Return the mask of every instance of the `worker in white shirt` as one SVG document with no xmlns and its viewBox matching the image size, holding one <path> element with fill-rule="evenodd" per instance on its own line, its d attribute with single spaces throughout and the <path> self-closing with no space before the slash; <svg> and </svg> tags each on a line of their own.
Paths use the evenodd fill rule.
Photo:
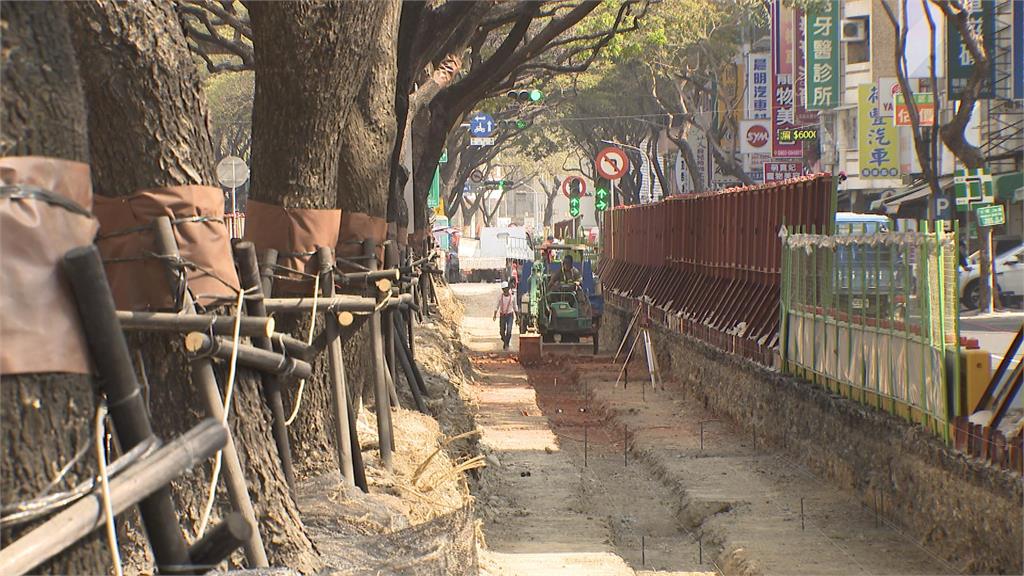
<svg viewBox="0 0 1024 576">
<path fill-rule="evenodd" d="M 516 314 L 515 299 L 510 290 L 507 281 L 501 284 L 502 291 L 499 296 L 493 319 L 498 319 L 500 314 L 499 328 L 500 334 L 503 344 L 503 350 L 508 351 L 512 334 L 512 325 Z"/>
</svg>

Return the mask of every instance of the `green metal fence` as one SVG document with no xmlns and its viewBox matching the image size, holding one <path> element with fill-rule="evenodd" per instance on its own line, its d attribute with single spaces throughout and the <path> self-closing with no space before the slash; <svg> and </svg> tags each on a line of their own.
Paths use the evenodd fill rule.
<svg viewBox="0 0 1024 576">
<path fill-rule="evenodd" d="M 949 422 L 957 410 L 959 379 L 958 361 L 959 355 L 956 232 L 933 230 L 923 221 L 914 232 L 894 232 L 855 226 L 830 235 L 815 234 L 813 230 L 789 230 L 783 236 L 780 352 L 784 372 L 800 375 L 852 399 L 904 416 L 948 438 Z"/>
</svg>

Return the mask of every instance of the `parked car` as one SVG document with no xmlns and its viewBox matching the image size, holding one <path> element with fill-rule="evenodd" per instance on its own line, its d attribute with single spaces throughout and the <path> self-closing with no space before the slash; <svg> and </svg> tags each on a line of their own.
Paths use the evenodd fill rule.
<svg viewBox="0 0 1024 576">
<path fill-rule="evenodd" d="M 995 279 L 997 288 L 1003 301 L 1014 300 L 1024 297 L 1024 243 L 1020 243 L 1014 247 L 999 254 L 994 259 Z M 959 278 L 960 299 L 962 304 L 969 309 L 978 309 L 981 291 L 980 278 L 980 265 L 977 252 L 968 259 L 969 268 L 960 267 Z"/>
</svg>

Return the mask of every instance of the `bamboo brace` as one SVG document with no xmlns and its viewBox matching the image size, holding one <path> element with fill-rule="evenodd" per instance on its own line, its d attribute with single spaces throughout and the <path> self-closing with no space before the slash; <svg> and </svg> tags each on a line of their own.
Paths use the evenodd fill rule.
<svg viewBox="0 0 1024 576">
<path fill-rule="evenodd" d="M 152 331 L 186 333 L 195 331 L 206 332 L 212 330 L 215 335 L 232 336 L 235 319 L 229 316 L 191 314 L 185 315 L 171 313 L 149 312 L 117 311 L 117 317 L 125 331 Z M 270 336 L 274 333 L 275 323 L 274 318 L 246 316 L 241 319 L 240 328 L 240 336 L 247 337 Z"/>
</svg>

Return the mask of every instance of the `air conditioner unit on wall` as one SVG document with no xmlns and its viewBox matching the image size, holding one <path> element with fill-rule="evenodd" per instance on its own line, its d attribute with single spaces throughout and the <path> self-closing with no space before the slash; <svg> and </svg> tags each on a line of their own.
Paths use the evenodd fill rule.
<svg viewBox="0 0 1024 576">
<path fill-rule="evenodd" d="M 842 20 L 841 39 L 842 42 L 863 42 L 867 40 L 868 19 L 867 15 L 862 17 L 856 17 Z"/>
</svg>

